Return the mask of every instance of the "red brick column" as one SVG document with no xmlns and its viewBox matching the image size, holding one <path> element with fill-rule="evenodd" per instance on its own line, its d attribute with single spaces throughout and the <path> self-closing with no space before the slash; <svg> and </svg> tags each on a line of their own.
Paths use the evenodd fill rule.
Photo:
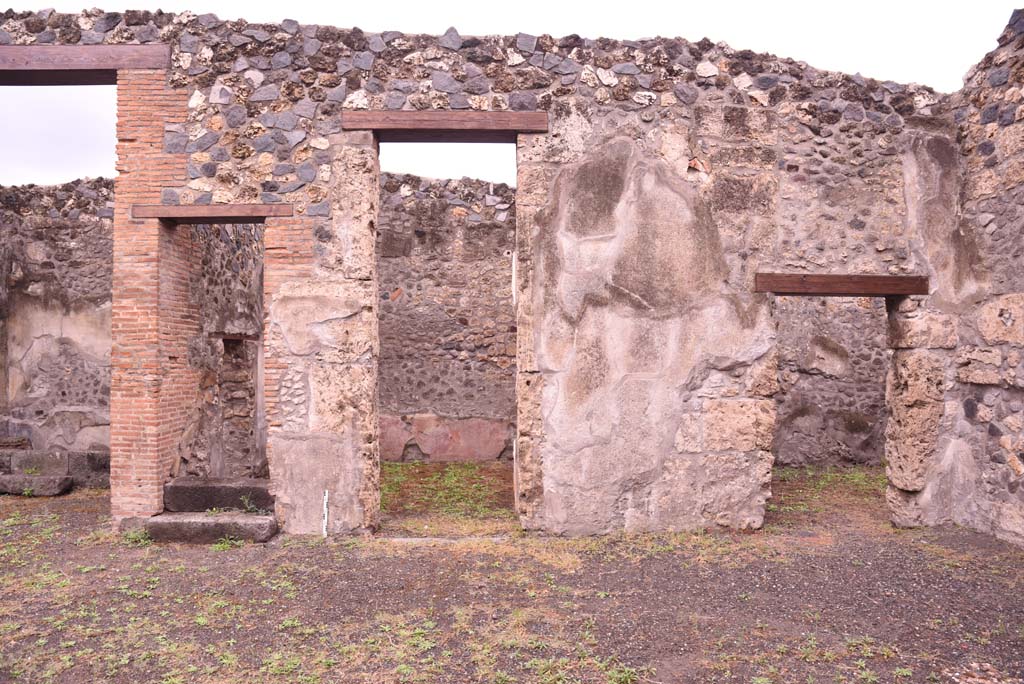
<svg viewBox="0 0 1024 684">
<path fill-rule="evenodd" d="M 169 89 L 165 70 L 124 70 L 118 72 L 117 169 L 113 234 L 113 281 L 111 415 L 111 508 L 114 519 L 153 515 L 163 510 L 162 488 L 173 454 L 174 429 L 180 429 L 184 407 L 182 403 L 185 376 L 180 365 L 188 362 L 180 340 L 189 326 L 187 315 L 189 231 L 162 227 L 156 220 L 134 220 L 129 217 L 132 203 L 159 203 L 163 187 L 184 184 L 185 157 L 163 152 L 164 124 L 186 119 L 186 92 Z M 161 261 L 167 263 L 167 271 L 161 274 Z M 167 306 L 167 316 L 161 316 L 161 306 Z"/>
</svg>

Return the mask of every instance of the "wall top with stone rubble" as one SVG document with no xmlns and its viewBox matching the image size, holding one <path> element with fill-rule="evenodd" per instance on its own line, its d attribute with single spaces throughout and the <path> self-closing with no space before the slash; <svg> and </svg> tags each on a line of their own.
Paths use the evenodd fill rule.
<svg viewBox="0 0 1024 684">
<path fill-rule="evenodd" d="M 590 94 L 599 102 L 625 109 L 644 109 L 674 99 L 690 105 L 720 89 L 739 103 L 753 101 L 772 106 L 788 101 L 812 103 L 810 112 L 827 125 L 832 119 L 865 117 L 899 127 L 901 118 L 932 106 L 938 97 L 931 88 L 823 71 L 793 60 L 741 50 L 704 39 L 695 43 L 677 37 L 636 40 L 586 39 L 574 34 L 560 38 L 533 35 L 462 37 L 453 27 L 440 37 L 393 32 L 373 33 L 283 20 L 279 25 L 222 20 L 212 14 L 89 10 L 77 15 L 44 10 L 35 13 L 7 11 L 0 15 L 0 45 L 166 43 L 173 47 L 173 84 L 209 88 L 222 76 L 241 75 L 234 85 L 240 98 L 255 102 L 278 99 L 282 94 L 291 101 L 335 102 L 348 109 L 456 109 L 549 109 L 557 99 L 574 94 Z M 251 69 L 269 73 L 255 82 L 244 75 Z"/>
<path fill-rule="evenodd" d="M 21 222 L 30 217 L 36 217 L 48 219 L 113 218 L 113 180 L 102 178 L 89 179 L 85 178 L 58 185 L 38 185 L 0 186 L 0 226 L 15 222 Z"/>
</svg>

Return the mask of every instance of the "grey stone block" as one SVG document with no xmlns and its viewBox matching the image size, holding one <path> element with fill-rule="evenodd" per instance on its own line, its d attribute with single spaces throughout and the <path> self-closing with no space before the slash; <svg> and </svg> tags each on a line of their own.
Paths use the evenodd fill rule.
<svg viewBox="0 0 1024 684">
<path fill-rule="evenodd" d="M 72 488 L 72 478 L 67 475 L 62 476 L 52 475 L 22 475 L 12 474 L 10 475 L 0 475 L 0 494 L 7 494 L 46 497 L 64 494 Z"/>
<path fill-rule="evenodd" d="M 68 474 L 72 477 L 74 486 L 78 487 L 101 488 L 109 488 L 110 456 L 109 452 L 68 452 Z"/>
<path fill-rule="evenodd" d="M 22 452 L 12 452 L 11 461 L 11 473 L 16 474 L 58 476 L 68 476 L 68 457 L 66 452 L 20 451 Z"/>
<path fill-rule="evenodd" d="M 269 480 L 248 478 L 214 478 L 178 477 L 164 485 L 164 505 L 166 510 L 172 512 L 201 512 L 213 509 L 234 509 L 245 510 L 250 508 L 270 510 L 274 509 L 274 498 L 269 491 Z"/>
<path fill-rule="evenodd" d="M 213 514 L 190 512 L 166 513 L 139 522 L 127 523 L 125 527 L 140 526 L 147 531 L 152 539 L 161 542 L 176 542 L 202 544 L 214 543 L 220 539 L 228 537 L 246 541 L 261 543 L 267 542 L 276 535 L 278 528 L 275 518 L 270 515 L 253 515 L 242 513 L 227 513 Z"/>
</svg>

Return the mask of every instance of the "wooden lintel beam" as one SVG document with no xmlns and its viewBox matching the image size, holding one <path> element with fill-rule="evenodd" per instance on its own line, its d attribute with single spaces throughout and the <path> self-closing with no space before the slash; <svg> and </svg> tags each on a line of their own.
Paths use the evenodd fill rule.
<svg viewBox="0 0 1024 684">
<path fill-rule="evenodd" d="M 133 219 L 156 219 L 175 224 L 214 224 L 237 223 L 261 223 L 270 217 L 290 217 L 294 215 L 293 204 L 212 204 L 210 205 L 131 205 L 131 215 Z"/>
<path fill-rule="evenodd" d="M 116 72 L 120 69 L 168 69 L 170 65 L 170 46 L 166 44 L 148 44 L 144 45 L 50 45 L 0 46 L 0 85 L 110 85 L 116 83 Z"/>
<path fill-rule="evenodd" d="M 860 275 L 840 274 L 805 274 L 755 273 L 755 292 L 795 296 L 837 296 L 860 297 L 924 295 L 929 294 L 929 280 L 927 276 Z"/>
<path fill-rule="evenodd" d="M 344 111 L 341 115 L 342 130 L 372 130 L 380 142 L 514 142 L 519 133 L 546 133 L 548 129 L 548 114 L 544 111 L 515 112 L 511 111 L 485 111 L 430 110 L 426 111 Z"/>
</svg>

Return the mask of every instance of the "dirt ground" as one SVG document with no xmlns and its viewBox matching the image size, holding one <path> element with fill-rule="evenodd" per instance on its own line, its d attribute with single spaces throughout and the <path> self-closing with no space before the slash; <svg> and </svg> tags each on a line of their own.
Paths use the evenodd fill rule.
<svg viewBox="0 0 1024 684">
<path fill-rule="evenodd" d="M 897 532 L 887 524 L 879 470 L 779 470 L 766 528 L 747 534 L 724 532 L 561 539 L 506 532 L 506 539 L 411 539 L 400 521 L 392 537 L 331 539 L 282 537 L 263 547 L 225 540 L 213 546 L 154 545 L 144 537 L 111 534 L 105 491 L 87 491 L 52 500 L 0 497 L 0 682 L 159 682 L 165 684 L 240 682 L 450 682 L 527 683 L 739 682 L 754 684 L 961 682 L 1019 682 L 1024 665 L 1024 550 L 955 527 Z M 442 508 L 432 514 L 431 538 L 473 528 L 472 516 L 501 507 Z M 415 495 L 391 497 L 398 521 Z"/>
</svg>

